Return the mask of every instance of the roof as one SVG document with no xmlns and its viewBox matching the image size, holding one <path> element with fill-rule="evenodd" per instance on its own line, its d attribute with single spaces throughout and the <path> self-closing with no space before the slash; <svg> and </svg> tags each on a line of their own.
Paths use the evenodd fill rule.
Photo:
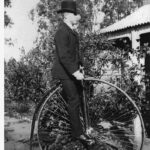
<svg viewBox="0 0 150 150">
<path fill-rule="evenodd" d="M 121 20 L 101 30 L 101 33 L 104 33 L 113 32 L 127 28 L 132 27 L 139 25 L 150 23 L 150 4 L 146 5 L 145 5 L 141 7 L 137 10 L 125 18 L 124 18 Z"/>
</svg>

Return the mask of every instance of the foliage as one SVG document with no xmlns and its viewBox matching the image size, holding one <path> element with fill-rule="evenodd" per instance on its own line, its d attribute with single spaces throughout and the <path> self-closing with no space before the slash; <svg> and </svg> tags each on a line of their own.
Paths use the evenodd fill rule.
<svg viewBox="0 0 150 150">
<path fill-rule="evenodd" d="M 102 10 L 105 14 L 105 18 L 103 24 L 102 22 L 102 27 L 105 27 L 112 24 L 121 19 L 127 16 L 128 15 L 130 15 L 138 5 L 139 3 L 139 1 L 135 0 L 136 1 L 122 0 L 106 0 L 105 3 L 105 4 L 102 9 Z"/>
<path fill-rule="evenodd" d="M 115 65 L 114 70 L 119 66 L 121 59 L 121 50 L 113 46 L 113 42 L 108 41 L 107 38 L 102 35 L 94 34 L 96 33 L 92 33 L 90 34 L 82 35 L 80 41 L 80 50 L 82 51 L 84 58 L 84 63 L 86 74 L 89 75 L 95 76 L 100 78 L 101 77 L 106 73 L 106 68 L 110 63 L 114 65 L 110 68 L 112 68 L 112 70 Z"/>
<path fill-rule="evenodd" d="M 12 25 L 13 24 L 11 18 L 8 16 L 6 10 L 4 13 L 4 26 L 7 27 Z M 11 0 L 4 0 L 4 7 L 6 8 L 7 7 L 11 7 Z"/>
<path fill-rule="evenodd" d="M 5 9 L 4 14 L 4 27 L 7 28 L 5 27 L 10 27 L 14 24 L 13 23 L 11 19 L 7 13 L 6 8 L 12 7 L 11 6 L 11 0 L 4 0 L 4 5 Z M 11 38 L 5 38 L 5 44 L 10 45 L 8 46 L 13 46 L 13 43 Z"/>
<path fill-rule="evenodd" d="M 36 102 L 39 97 L 40 99 L 41 94 L 43 88 L 45 88 L 45 85 L 42 78 L 42 73 L 40 69 L 32 64 L 28 64 L 28 65 L 22 62 L 23 61 L 18 62 L 14 59 L 10 59 L 9 62 L 5 62 L 5 89 L 7 92 L 5 96 L 5 98 L 10 99 L 19 103 L 24 103 L 26 104 L 32 101 L 35 102 Z"/>
<path fill-rule="evenodd" d="M 11 5 L 11 1 L 9 0 L 4 0 L 4 6 L 6 7 L 10 7 Z"/>
</svg>

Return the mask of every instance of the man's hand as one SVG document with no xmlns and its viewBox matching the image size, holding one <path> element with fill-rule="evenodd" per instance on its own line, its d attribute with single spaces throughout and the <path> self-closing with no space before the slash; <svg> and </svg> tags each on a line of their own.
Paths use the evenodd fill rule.
<svg viewBox="0 0 150 150">
<path fill-rule="evenodd" d="M 84 71 L 84 67 L 80 65 L 79 68 L 80 72 L 84 75 L 83 76 L 85 75 Z"/>
<path fill-rule="evenodd" d="M 84 75 L 78 70 L 77 71 L 73 73 L 73 76 L 78 80 L 83 80 L 84 79 Z"/>
</svg>

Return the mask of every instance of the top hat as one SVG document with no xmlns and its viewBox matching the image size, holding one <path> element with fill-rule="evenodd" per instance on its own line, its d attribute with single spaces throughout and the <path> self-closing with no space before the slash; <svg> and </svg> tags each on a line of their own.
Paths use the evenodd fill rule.
<svg viewBox="0 0 150 150">
<path fill-rule="evenodd" d="M 68 0 L 64 0 L 66 1 L 62 1 L 61 4 L 61 9 L 56 12 L 59 13 L 69 12 L 74 14 L 77 15 L 76 2 L 74 1 L 69 0 L 71 1 Z"/>
</svg>

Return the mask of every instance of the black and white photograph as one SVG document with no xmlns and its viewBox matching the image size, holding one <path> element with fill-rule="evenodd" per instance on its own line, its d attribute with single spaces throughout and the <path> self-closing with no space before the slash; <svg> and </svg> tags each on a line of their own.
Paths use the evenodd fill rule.
<svg viewBox="0 0 150 150">
<path fill-rule="evenodd" d="M 1 72 L 4 83 L 3 98 L 4 106 L 1 113 L 4 119 L 4 132 L 3 144 L 4 150 L 150 150 L 150 0 L 4 0 L 3 11 L 3 28 L 4 32 L 3 41 L 3 67 Z"/>
</svg>

